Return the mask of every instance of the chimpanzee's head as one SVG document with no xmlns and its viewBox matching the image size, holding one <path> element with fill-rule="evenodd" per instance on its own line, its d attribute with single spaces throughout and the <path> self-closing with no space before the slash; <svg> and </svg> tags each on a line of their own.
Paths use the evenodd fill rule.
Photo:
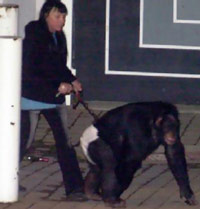
<svg viewBox="0 0 200 209">
<path fill-rule="evenodd" d="M 158 117 L 158 119 L 156 121 L 156 125 L 161 135 L 161 136 L 165 143 L 169 144 L 167 145 L 173 145 L 178 139 L 179 141 L 180 135 L 179 137 L 180 124 L 179 120 L 174 115 L 170 114 L 166 114 L 166 115 Z"/>
</svg>

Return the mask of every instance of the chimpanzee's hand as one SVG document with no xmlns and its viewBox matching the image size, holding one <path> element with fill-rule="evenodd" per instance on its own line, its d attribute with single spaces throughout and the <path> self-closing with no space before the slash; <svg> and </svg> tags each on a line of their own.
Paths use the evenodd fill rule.
<svg viewBox="0 0 200 209">
<path fill-rule="evenodd" d="M 186 187 L 186 188 L 183 189 L 183 187 L 180 192 L 180 197 L 183 198 L 183 196 L 186 200 L 185 201 L 186 204 L 193 206 L 198 204 L 198 202 L 195 197 L 195 196 L 192 191 L 190 187 Z"/>
<path fill-rule="evenodd" d="M 185 203 L 192 206 L 197 205 L 198 205 L 198 201 L 196 199 L 194 195 L 192 195 L 191 198 L 186 199 Z"/>
</svg>

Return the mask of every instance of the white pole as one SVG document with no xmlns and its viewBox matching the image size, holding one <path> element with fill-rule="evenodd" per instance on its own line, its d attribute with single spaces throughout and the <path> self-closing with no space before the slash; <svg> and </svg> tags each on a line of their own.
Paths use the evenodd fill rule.
<svg viewBox="0 0 200 209">
<path fill-rule="evenodd" d="M 3 4 L 1 5 L 0 3 L 0 36 L 17 36 L 18 34 L 18 23 L 18 6 L 16 5 L 12 5 L 6 4 L 8 5 Z"/>
<path fill-rule="evenodd" d="M 21 73 L 21 38 L 0 37 L 0 67 L 1 65 L 0 74 L 0 126 L 0 202 L 5 203 L 18 201 L 18 185 L 19 157 L 19 153 L 20 119 L 20 111 Z"/>
<path fill-rule="evenodd" d="M 0 102 L 0 169 L 0 203 L 7 203 L 14 202 L 18 200 L 18 185 L 19 179 L 18 175 L 19 171 L 19 152 L 20 130 L 20 106 L 21 84 L 21 77 L 22 43 L 21 39 L 17 37 L 18 9 L 18 5 L 0 5 Z"/>
<path fill-rule="evenodd" d="M 62 0 L 62 2 L 66 5 L 68 12 L 68 14 L 66 18 L 66 23 L 63 29 L 65 33 L 67 39 L 68 55 L 67 61 L 67 65 L 74 75 L 76 75 L 76 70 L 72 68 L 72 32 L 73 16 L 73 0 Z M 66 105 L 70 105 L 71 103 L 71 97 L 72 96 L 68 95 L 65 97 L 66 103 Z"/>
</svg>

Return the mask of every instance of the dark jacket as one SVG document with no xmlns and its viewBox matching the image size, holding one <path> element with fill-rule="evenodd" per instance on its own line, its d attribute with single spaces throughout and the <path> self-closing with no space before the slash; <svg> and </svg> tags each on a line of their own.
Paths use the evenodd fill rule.
<svg viewBox="0 0 200 209">
<path fill-rule="evenodd" d="M 56 32 L 57 41 L 57 45 L 56 45 L 52 35 L 49 31 L 45 22 L 39 21 L 33 21 L 28 24 L 25 28 L 25 37 L 23 41 L 23 45 L 22 80 L 22 96 L 31 99 L 44 102 L 51 103 L 60 104 L 64 102 L 64 96 L 62 95 L 56 98 L 55 96 L 58 92 L 58 88 L 61 82 L 66 82 L 70 83 L 77 79 L 66 66 L 67 49 L 66 40 L 65 36 L 63 32 Z"/>
</svg>

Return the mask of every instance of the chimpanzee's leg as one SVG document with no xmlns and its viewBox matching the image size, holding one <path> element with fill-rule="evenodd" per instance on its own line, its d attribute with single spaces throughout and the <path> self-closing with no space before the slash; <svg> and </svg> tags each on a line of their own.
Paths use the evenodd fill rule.
<svg viewBox="0 0 200 209">
<path fill-rule="evenodd" d="M 187 170 L 187 166 L 185 157 L 185 153 L 183 145 L 180 141 L 181 140 L 177 140 L 174 144 L 170 144 L 170 145 L 166 143 L 165 146 L 165 152 L 168 163 L 171 170 L 175 178 L 180 189 L 180 193 L 181 197 L 185 197 L 188 203 L 189 204 L 193 205 L 196 204 L 196 201 L 194 197 L 193 192 L 190 186 L 188 174 Z"/>
<path fill-rule="evenodd" d="M 97 165 L 94 165 L 90 164 L 90 169 L 85 178 L 84 183 L 84 190 L 86 195 L 88 199 L 97 201 L 102 200 L 99 189 L 100 187 L 100 182 L 101 178 L 100 173 L 100 167 L 99 169 Z"/>
<path fill-rule="evenodd" d="M 125 205 L 125 201 L 121 200 L 119 196 L 120 185 L 119 184 L 115 171 L 117 166 L 117 162 L 113 154 L 113 152 L 109 145 L 104 142 L 104 141 L 100 139 L 96 139 L 98 140 L 92 142 L 89 146 L 88 148 L 88 152 L 90 157 L 97 165 L 100 169 L 101 171 L 101 186 L 102 198 L 106 205 L 113 207 L 124 207 Z"/>
<path fill-rule="evenodd" d="M 120 165 L 118 165 L 116 173 L 117 173 L 117 177 L 120 183 L 120 185 L 119 196 L 127 189 L 131 182 L 133 178 L 135 173 L 141 166 L 142 162 L 140 161 L 132 161 L 134 160 L 126 162 L 121 162 Z"/>
</svg>

